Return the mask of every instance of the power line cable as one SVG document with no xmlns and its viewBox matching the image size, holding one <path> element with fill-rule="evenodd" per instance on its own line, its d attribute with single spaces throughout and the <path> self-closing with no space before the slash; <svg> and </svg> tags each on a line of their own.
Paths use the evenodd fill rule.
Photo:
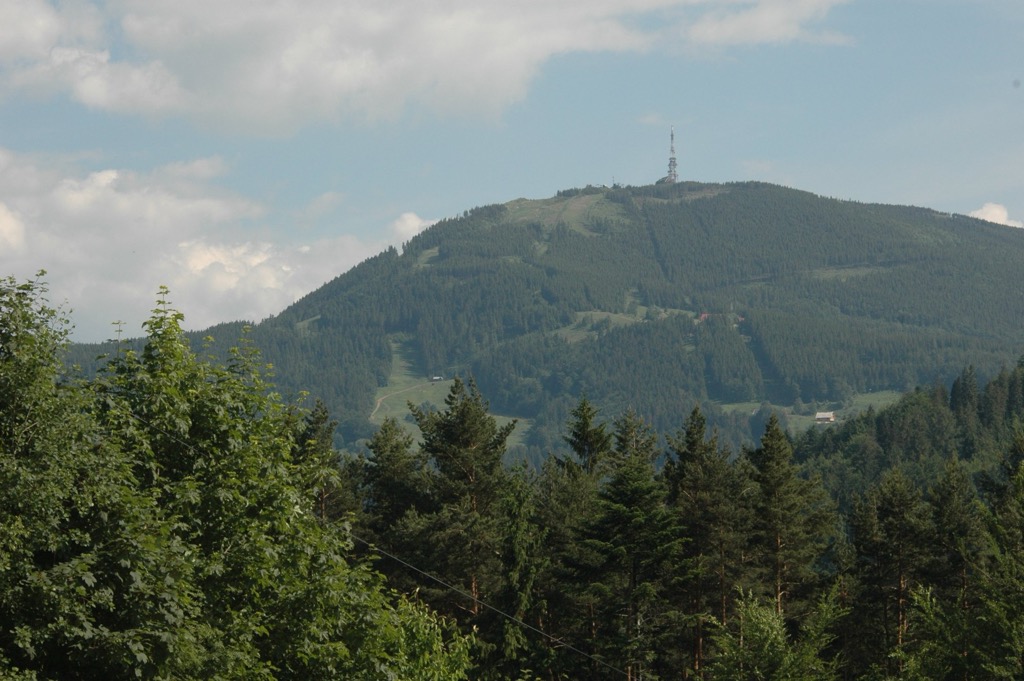
<svg viewBox="0 0 1024 681">
<path fill-rule="evenodd" d="M 506 619 L 538 634 L 551 642 L 567 649 L 627 678 L 631 677 L 629 673 L 562 640 L 557 638 L 494 606 L 435 576 L 359 537 L 349 530 L 348 534 L 355 540 L 366 546 L 371 550 L 381 554 L 417 573 L 493 612 Z M 175 434 L 170 433 L 141 417 L 129 409 L 127 412 L 129 416 L 151 429 L 180 444 L 192 452 L 196 451 L 193 445 L 183 440 Z"/>
<path fill-rule="evenodd" d="M 512 622 L 539 634 L 546 639 L 628 678 L 629 674 L 625 671 L 610 664 L 525 622 L 517 617 L 503 611 L 423 570 L 363 539 L 349 531 L 349 535 L 372 550 L 389 558 L 485 608 L 490 610 Z"/>
</svg>

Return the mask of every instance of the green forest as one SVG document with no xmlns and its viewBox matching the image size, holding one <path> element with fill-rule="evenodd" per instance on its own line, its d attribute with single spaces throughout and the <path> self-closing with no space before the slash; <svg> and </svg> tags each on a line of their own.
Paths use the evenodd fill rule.
<svg viewBox="0 0 1024 681">
<path fill-rule="evenodd" d="M 856 397 L 953 381 L 966 366 L 973 365 L 981 381 L 992 378 L 1024 352 L 1024 299 L 1016 283 L 1024 266 L 1024 231 L 927 209 L 843 201 L 764 183 L 681 184 L 574 189 L 543 200 L 522 200 L 477 208 L 432 226 L 398 248 L 390 248 L 313 291 L 274 317 L 252 324 L 248 339 L 274 367 L 276 384 L 286 396 L 308 391 L 339 421 L 336 444 L 355 449 L 381 425 L 369 419 L 379 390 L 394 380 L 397 353 L 407 357 L 422 379 L 472 375 L 496 414 L 519 419 L 515 456 L 538 464 L 561 443 L 560 430 L 582 394 L 613 415 L 633 408 L 660 432 L 670 432 L 697 403 L 723 443 L 735 451 L 760 439 L 768 413 L 812 418 L 816 410 L 856 413 Z M 224 359 L 245 325 L 238 321 L 192 335 L 195 344 L 212 335 L 211 349 Z M 72 347 L 70 362 L 92 372 L 99 368 L 98 356 L 116 354 L 116 344 Z"/>
<path fill-rule="evenodd" d="M 192 344 L 164 290 L 140 343 L 121 344 L 97 372 L 67 370 L 67 322 L 47 301 L 44 282 L 4 279 L 0 292 L 0 679 L 470 679 L 524 681 L 583 679 L 1016 679 L 1024 673 L 1024 358 L 982 380 L 973 364 L 907 391 L 896 403 L 834 424 L 791 434 L 774 412 L 766 416 L 756 440 L 736 448 L 721 437 L 698 403 L 682 411 L 677 398 L 663 408 L 670 425 L 662 429 L 640 411 L 578 396 L 542 464 L 510 464 L 506 449 L 518 422 L 498 423 L 481 382 L 469 375 L 451 381 L 443 406 L 408 404 L 418 438 L 390 417 L 359 448 L 335 449 L 331 411 L 322 401 L 283 398 L 269 380 L 264 357 L 246 337 L 230 351 Z M 733 364 L 722 360 L 706 369 L 733 382 Z M 726 332 L 709 323 L 698 333 Z"/>
</svg>

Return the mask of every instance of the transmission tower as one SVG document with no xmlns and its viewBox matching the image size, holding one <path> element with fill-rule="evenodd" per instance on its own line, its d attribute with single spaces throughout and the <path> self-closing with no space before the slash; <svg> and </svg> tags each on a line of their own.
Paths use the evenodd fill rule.
<svg viewBox="0 0 1024 681">
<path fill-rule="evenodd" d="M 674 127 L 670 127 L 670 154 L 668 166 L 668 173 L 665 179 L 666 183 L 676 183 L 678 179 L 677 172 L 677 164 L 676 153 L 674 143 Z"/>
</svg>

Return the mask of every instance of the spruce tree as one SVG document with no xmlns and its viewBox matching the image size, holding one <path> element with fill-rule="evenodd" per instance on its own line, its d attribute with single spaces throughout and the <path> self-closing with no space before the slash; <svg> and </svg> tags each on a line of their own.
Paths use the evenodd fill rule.
<svg viewBox="0 0 1024 681">
<path fill-rule="evenodd" d="M 515 421 L 499 427 L 486 401 L 472 380 L 468 384 L 456 378 L 447 396 L 444 411 L 428 411 L 409 405 L 422 435 L 420 451 L 430 465 L 429 487 L 432 505 L 423 512 L 407 513 L 401 524 L 406 546 L 415 547 L 418 553 L 411 555 L 419 567 L 456 588 L 451 589 L 425 583 L 421 591 L 436 608 L 457 618 L 465 628 L 472 629 L 483 612 L 483 602 L 492 600 L 502 589 L 500 554 L 506 519 L 502 515 L 502 501 L 509 483 L 509 475 L 503 464 L 506 442 L 515 426 Z"/>
<path fill-rule="evenodd" d="M 953 681 L 974 680 L 988 681 L 1018 679 L 1024 675 L 1024 530 L 1024 475 L 1019 471 L 1010 478 L 997 504 L 983 514 L 986 542 L 984 555 L 973 562 L 967 589 L 950 597 L 938 588 L 923 589 L 915 594 L 915 627 L 919 644 L 910 660 L 921 672 L 923 678 Z"/>
<path fill-rule="evenodd" d="M 607 432 L 604 424 L 595 422 L 598 412 L 596 408 L 588 401 L 586 397 L 582 397 L 572 412 L 569 424 L 569 434 L 563 438 L 569 446 L 576 458 L 576 462 L 588 473 L 594 472 L 612 449 L 612 434 Z"/>
<path fill-rule="evenodd" d="M 658 653 L 656 643 L 660 630 L 665 624 L 664 576 L 667 568 L 678 553 L 679 541 L 672 516 L 665 504 L 664 488 L 655 477 L 653 463 L 657 453 L 655 436 L 649 427 L 633 412 L 628 412 L 616 421 L 615 435 L 616 447 L 606 470 L 606 477 L 601 487 L 594 518 L 587 524 L 584 535 L 588 563 L 580 575 L 588 579 L 590 592 L 596 597 L 598 652 L 606 662 L 627 672 L 631 678 L 642 678 Z M 594 669 L 595 676 L 604 673 L 601 669 Z"/>
<path fill-rule="evenodd" d="M 927 557 L 930 561 L 925 567 L 927 581 L 940 597 L 957 601 L 966 606 L 974 587 L 973 582 L 988 540 L 984 525 L 984 509 L 966 470 L 961 462 L 954 460 L 947 463 L 943 476 L 929 491 L 927 502 L 931 517 L 932 543 Z"/>
<path fill-rule="evenodd" d="M 538 627 L 557 640 L 573 641 L 591 651 L 597 625 L 596 599 L 588 590 L 578 571 L 586 552 L 583 541 L 586 524 L 594 517 L 597 500 L 599 480 L 597 471 L 581 465 L 583 448 L 576 448 L 570 436 L 565 441 L 574 450 L 570 456 L 554 453 L 543 462 L 537 482 L 536 521 L 542 530 L 544 559 L 535 583 L 540 607 Z M 551 678 L 571 678 L 581 663 L 579 654 L 562 646 L 554 646 L 549 649 L 549 658 L 545 666 Z M 605 434 L 601 424 L 599 441 L 603 443 L 597 451 L 610 451 L 611 434 Z M 568 424 L 570 431 L 576 432 L 580 414 L 574 414 Z M 593 432 L 594 425 L 591 419 L 588 426 L 579 431 Z M 594 409 L 588 404 L 586 411 Z"/>
<path fill-rule="evenodd" d="M 716 650 L 708 667 L 707 677 L 713 680 L 732 681 L 739 679 L 783 681 L 826 681 L 839 678 L 839 664 L 829 650 L 834 638 L 832 631 L 835 623 L 844 614 L 835 593 L 831 592 L 822 596 L 795 635 L 773 603 L 760 601 L 749 594 L 740 599 L 738 605 L 738 616 L 730 627 L 721 626 L 715 633 L 714 640 Z"/>
<path fill-rule="evenodd" d="M 694 407 L 681 433 L 669 439 L 669 450 L 664 472 L 668 487 L 668 501 L 676 516 L 676 523 L 683 541 L 680 557 L 673 567 L 672 599 L 679 603 L 680 625 L 685 632 L 688 666 L 699 678 L 703 673 L 708 625 L 712 620 L 724 625 L 730 620 L 733 600 L 743 571 L 743 557 L 751 519 L 748 506 L 743 503 L 746 467 L 730 465 L 728 452 L 718 447 L 717 437 L 706 438 L 705 419 L 698 406 Z M 665 645 L 678 647 L 681 642 L 677 630 L 672 633 L 675 639 Z"/>
<path fill-rule="evenodd" d="M 422 453 L 413 450 L 413 437 L 402 429 L 395 419 L 387 417 L 367 444 L 370 455 L 363 466 L 362 493 L 367 525 L 377 541 L 385 540 L 388 534 L 408 511 L 413 509 L 423 512 L 431 509 L 431 500 L 429 496 L 429 474 L 426 456 Z"/>
<path fill-rule="evenodd" d="M 859 634 L 859 640 L 850 643 L 858 663 L 874 666 L 891 674 L 903 671 L 903 660 L 909 649 L 913 591 L 922 584 L 931 549 L 930 540 L 934 532 L 929 508 L 920 493 L 900 469 L 891 469 L 867 495 L 856 503 L 851 522 L 852 543 L 856 553 L 854 573 L 857 585 L 853 614 Z"/>
<path fill-rule="evenodd" d="M 752 533 L 752 562 L 759 579 L 778 614 L 784 613 L 788 602 L 800 603 L 822 578 L 817 568 L 834 532 L 835 514 L 832 503 L 819 482 L 802 478 L 794 461 L 792 446 L 774 414 L 768 420 L 760 447 L 748 452 L 755 492 Z"/>
</svg>

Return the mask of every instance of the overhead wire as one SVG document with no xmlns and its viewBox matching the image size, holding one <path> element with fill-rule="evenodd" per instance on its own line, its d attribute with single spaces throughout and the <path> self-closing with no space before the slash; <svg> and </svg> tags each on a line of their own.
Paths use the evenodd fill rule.
<svg viewBox="0 0 1024 681">
<path fill-rule="evenodd" d="M 415 566 L 404 560 L 357 536 L 349 530 L 349 535 L 355 540 L 363 544 L 372 550 L 385 556 L 487 609 L 514 623 L 540 635 L 549 641 L 586 658 L 602 666 L 628 678 L 628 672 L 612 665 L 524 621 L 437 577 L 430 573 Z"/>
<path fill-rule="evenodd" d="M 550 642 L 564 648 L 624 677 L 631 678 L 629 673 L 538 628 L 498 608 L 381 548 L 376 545 L 361 538 L 349 530 L 348 533 L 352 538 L 375 552 L 380 554 L 433 581 L 447 589 L 460 595 L 514 623 L 538 634 Z M 194 452 L 195 448 L 192 444 L 184 441 L 178 435 L 168 432 L 129 410 L 128 415 L 154 431 L 176 442 Z"/>
</svg>

